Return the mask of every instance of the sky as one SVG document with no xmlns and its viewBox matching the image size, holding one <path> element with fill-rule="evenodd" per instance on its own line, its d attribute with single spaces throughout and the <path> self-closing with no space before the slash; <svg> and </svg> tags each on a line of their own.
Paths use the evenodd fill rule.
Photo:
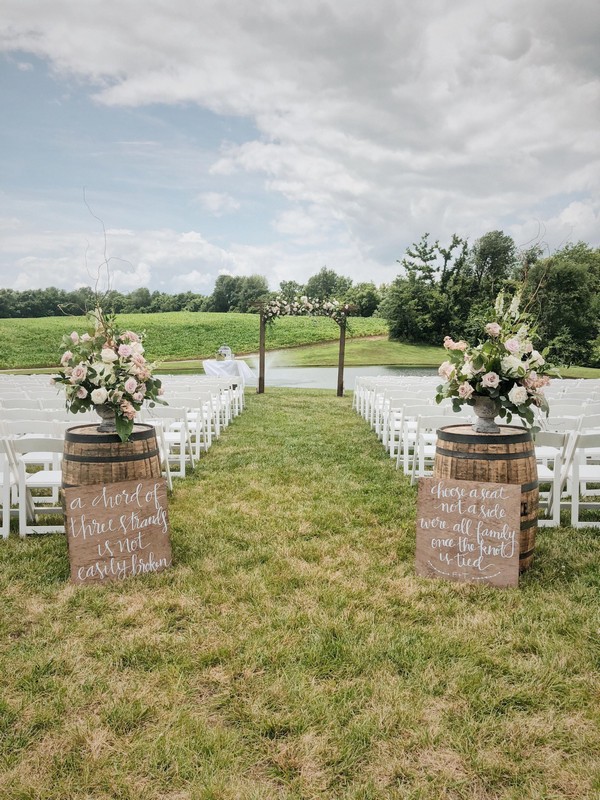
<svg viewBox="0 0 600 800">
<path fill-rule="evenodd" d="M 112 287 L 126 293 L 144 285 L 153 291 L 211 293 L 218 275 L 264 275 L 274 291 L 284 279 L 303 283 L 324 266 L 357 282 L 389 283 L 398 275 L 405 250 L 425 232 L 446 245 L 454 232 L 472 242 L 489 230 L 504 230 L 522 249 L 538 242 L 548 254 L 572 241 L 600 245 L 600 8 L 598 0 L 369 0 L 61 0 L 2 0 L 0 23 L 0 288 L 75 288 L 106 280 L 102 264 L 108 258 Z"/>
</svg>

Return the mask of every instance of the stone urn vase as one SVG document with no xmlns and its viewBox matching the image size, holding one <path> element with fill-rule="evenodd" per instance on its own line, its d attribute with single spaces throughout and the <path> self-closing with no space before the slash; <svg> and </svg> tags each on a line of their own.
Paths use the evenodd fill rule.
<svg viewBox="0 0 600 800">
<path fill-rule="evenodd" d="M 105 433 L 117 433 L 116 422 L 116 412 L 114 408 L 107 404 L 94 405 L 94 409 L 101 419 L 101 423 L 97 427 L 98 432 Z"/>
<path fill-rule="evenodd" d="M 498 410 L 496 403 L 491 397 L 484 395 L 476 395 L 473 399 L 473 408 L 476 418 L 472 425 L 473 430 L 478 433 L 499 433 L 500 429 L 495 420 Z"/>
</svg>

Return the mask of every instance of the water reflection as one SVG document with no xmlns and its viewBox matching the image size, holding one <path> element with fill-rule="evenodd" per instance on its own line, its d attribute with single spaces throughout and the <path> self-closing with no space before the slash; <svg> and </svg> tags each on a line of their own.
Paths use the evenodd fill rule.
<svg viewBox="0 0 600 800">
<path fill-rule="evenodd" d="M 337 367 L 292 367 L 276 366 L 277 358 L 273 358 L 273 354 L 268 354 L 267 358 L 265 380 L 265 386 L 295 388 L 320 389 L 330 389 L 335 390 L 337 386 Z M 346 390 L 353 390 L 356 377 L 365 376 L 432 376 L 437 374 L 437 368 L 400 367 L 392 366 L 364 366 L 362 367 L 346 367 L 344 371 L 344 386 Z M 245 359 L 258 377 L 258 359 Z M 191 369 L 183 371 L 178 371 L 177 374 L 201 374 L 201 369 Z M 255 387 L 257 382 L 250 381 L 245 384 L 249 387 Z M 163 373 L 169 374 L 166 368 Z"/>
<path fill-rule="evenodd" d="M 337 367 L 270 367 L 266 366 L 265 383 L 266 387 L 271 386 L 294 388 L 327 389 L 337 389 Z M 363 367 L 346 367 L 344 371 L 344 388 L 353 391 L 356 377 L 369 376 L 424 376 L 437 374 L 437 368 L 420 368 L 385 366 L 367 366 Z"/>
</svg>

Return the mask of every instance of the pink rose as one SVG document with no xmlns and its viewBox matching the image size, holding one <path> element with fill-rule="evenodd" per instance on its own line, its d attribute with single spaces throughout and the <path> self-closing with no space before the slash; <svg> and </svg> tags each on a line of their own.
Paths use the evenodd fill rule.
<svg viewBox="0 0 600 800">
<path fill-rule="evenodd" d="M 520 353 L 521 346 L 519 340 L 516 338 L 509 338 L 504 344 L 505 348 L 512 354 Z"/>
<path fill-rule="evenodd" d="M 123 341 L 136 342 L 140 342 L 140 337 L 135 333 L 131 331 L 126 331 L 121 334 L 120 339 Z"/>
<path fill-rule="evenodd" d="M 84 364 L 80 363 L 73 368 L 71 373 L 70 380 L 73 383 L 81 383 L 86 378 L 87 374 L 87 368 Z"/>
<path fill-rule="evenodd" d="M 130 345 L 125 344 L 121 344 L 118 348 L 118 354 L 120 357 L 127 358 L 132 355 L 132 349 Z"/>
<path fill-rule="evenodd" d="M 142 402 L 144 398 L 144 394 L 140 392 L 137 392 L 132 395 L 133 401 L 140 403 Z"/>
<path fill-rule="evenodd" d="M 84 399 L 88 396 L 88 391 L 82 386 L 80 386 L 77 391 L 76 396 L 80 399 Z"/>
<path fill-rule="evenodd" d="M 455 367 L 450 362 L 446 361 L 440 365 L 438 370 L 438 374 L 446 380 L 449 380 L 455 371 Z"/>
<path fill-rule="evenodd" d="M 134 394 L 137 388 L 137 382 L 135 378 L 131 377 L 125 381 L 124 387 L 126 392 L 130 394 Z"/>
<path fill-rule="evenodd" d="M 78 344 L 79 342 L 79 334 L 75 331 L 73 331 L 70 335 L 71 340 L 74 344 Z"/>
<path fill-rule="evenodd" d="M 73 353 L 68 350 L 62 355 L 61 360 L 61 365 L 66 365 L 73 357 Z"/>
<path fill-rule="evenodd" d="M 465 400 L 469 399 L 472 395 L 474 391 L 473 387 L 468 383 L 462 383 L 458 388 L 458 395 L 461 399 L 465 399 Z"/>
<path fill-rule="evenodd" d="M 496 337 L 500 334 L 501 330 L 501 326 L 497 322 L 492 322 L 485 325 L 485 331 L 491 336 Z"/>
<path fill-rule="evenodd" d="M 496 388 L 499 384 L 500 379 L 497 373 L 493 372 L 488 372 L 483 375 L 481 381 L 483 386 L 487 388 Z"/>
</svg>

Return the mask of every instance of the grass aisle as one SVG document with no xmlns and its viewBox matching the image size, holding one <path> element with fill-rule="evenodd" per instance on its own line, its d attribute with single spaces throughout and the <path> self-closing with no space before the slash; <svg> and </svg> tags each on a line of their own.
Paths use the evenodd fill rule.
<svg viewBox="0 0 600 800">
<path fill-rule="evenodd" d="M 189 478 L 178 483 L 170 505 L 175 568 L 162 574 L 97 588 L 68 585 L 66 542 L 59 536 L 0 543 L 0 754 L 0 797 L 7 800 L 231 800 L 334 798 L 391 800 L 593 798 L 600 792 L 597 755 L 600 749 L 598 678 L 598 531 L 542 531 L 534 567 L 517 590 L 503 591 L 417 579 L 414 575 L 414 491 L 397 472 L 366 425 L 334 393 L 270 389 L 264 396 L 248 396 L 248 410 L 230 426 Z"/>
</svg>

